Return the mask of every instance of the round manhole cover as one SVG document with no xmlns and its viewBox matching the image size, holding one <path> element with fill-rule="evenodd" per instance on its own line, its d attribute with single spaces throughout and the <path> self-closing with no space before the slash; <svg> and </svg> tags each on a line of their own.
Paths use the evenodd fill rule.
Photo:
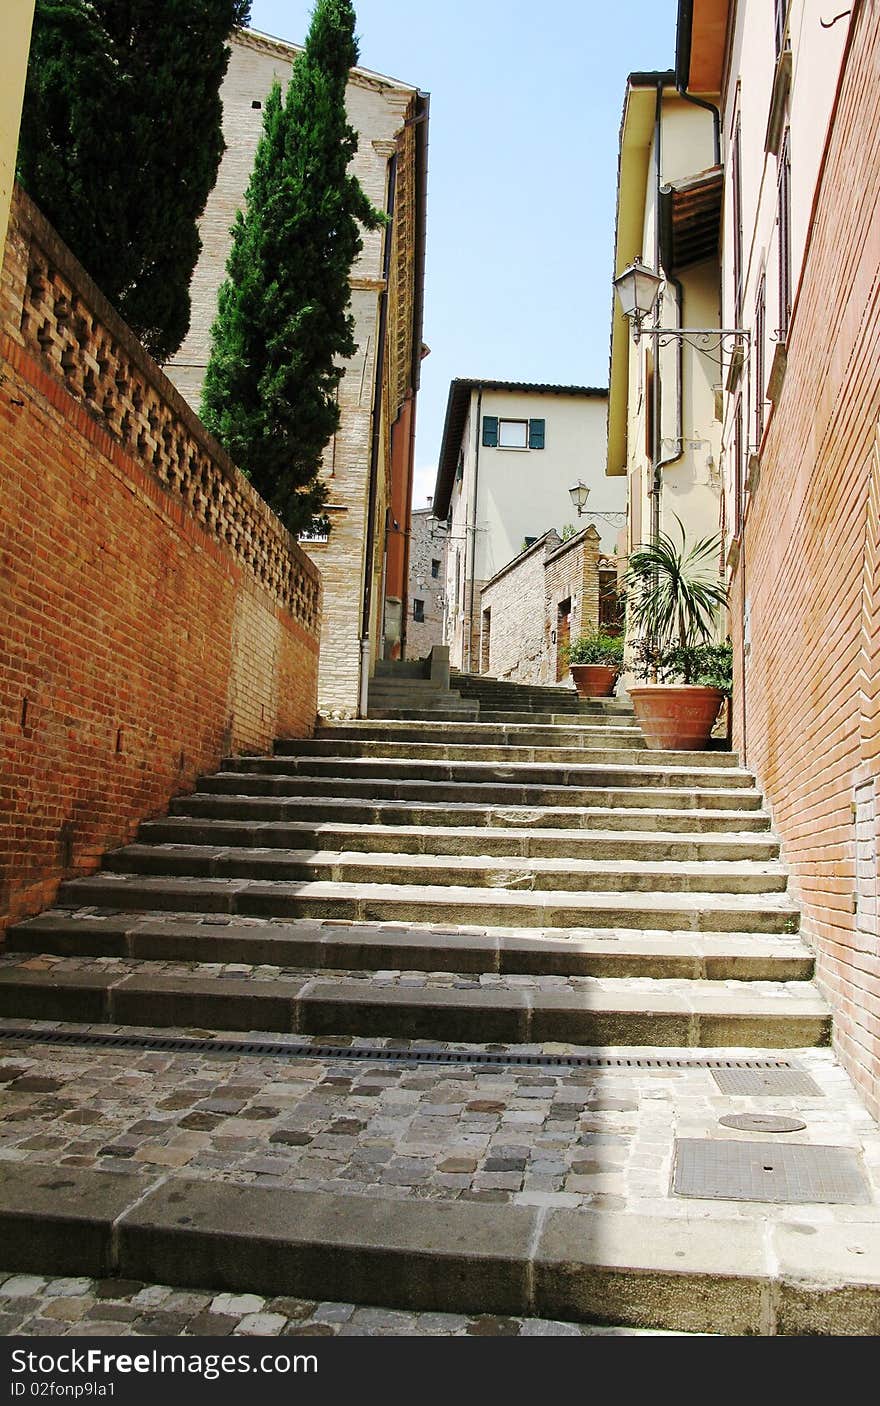
<svg viewBox="0 0 880 1406">
<path fill-rule="evenodd" d="M 719 1121 L 723 1126 L 746 1131 L 756 1131 L 766 1133 L 780 1133 L 800 1131 L 806 1128 L 806 1123 L 799 1119 L 779 1115 L 763 1114 L 749 1114 L 748 1113 L 723 1116 Z"/>
</svg>

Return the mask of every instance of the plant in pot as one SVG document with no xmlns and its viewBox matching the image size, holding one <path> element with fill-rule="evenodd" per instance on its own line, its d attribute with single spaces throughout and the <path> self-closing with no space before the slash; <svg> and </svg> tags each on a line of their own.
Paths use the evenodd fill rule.
<svg viewBox="0 0 880 1406">
<path fill-rule="evenodd" d="M 568 646 L 567 661 L 579 698 L 607 697 L 612 696 L 617 679 L 623 668 L 624 658 L 624 641 L 598 631 L 580 636 Z"/>
<path fill-rule="evenodd" d="M 656 541 L 631 553 L 626 579 L 630 619 L 638 635 L 633 648 L 633 669 L 640 682 L 628 690 L 648 747 L 666 750 L 701 750 L 707 746 L 726 690 L 720 686 L 731 676 L 721 663 L 727 647 L 711 643 L 718 613 L 727 601 L 727 587 L 716 571 L 721 547 L 719 536 L 703 538 L 688 550 L 682 525 L 677 518 L 681 544 L 662 532 Z"/>
</svg>

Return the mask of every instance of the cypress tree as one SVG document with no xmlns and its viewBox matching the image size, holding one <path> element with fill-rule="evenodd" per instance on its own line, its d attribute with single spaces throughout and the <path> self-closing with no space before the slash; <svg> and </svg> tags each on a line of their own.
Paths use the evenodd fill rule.
<svg viewBox="0 0 880 1406">
<path fill-rule="evenodd" d="M 154 357 L 163 362 L 178 349 L 188 329 L 190 317 L 189 285 L 201 246 L 196 224 L 216 177 L 223 148 L 219 91 L 230 57 L 226 42 L 234 26 L 247 23 L 251 0 L 36 0 L 18 159 L 18 178 Z"/>
<path fill-rule="evenodd" d="M 304 50 L 296 59 L 285 96 L 276 82 L 265 104 L 263 127 L 243 210 L 236 215 L 226 280 L 221 288 L 202 400 L 202 418 L 290 530 L 297 533 L 327 524 L 321 513 L 327 490 L 317 478 L 324 448 L 339 425 L 337 390 L 345 368 L 339 364 L 356 352 L 348 273 L 362 246 L 361 226 L 376 230 L 384 221 L 347 167 L 357 149 L 357 135 L 346 117 L 345 93 L 349 70 L 358 60 L 351 0 L 317 0 Z"/>
</svg>

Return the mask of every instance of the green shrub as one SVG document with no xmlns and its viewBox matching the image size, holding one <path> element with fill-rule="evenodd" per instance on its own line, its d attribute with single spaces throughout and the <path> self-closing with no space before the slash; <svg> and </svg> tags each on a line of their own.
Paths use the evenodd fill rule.
<svg viewBox="0 0 880 1406">
<path fill-rule="evenodd" d="M 663 683 L 685 683 L 717 688 L 729 698 L 732 692 L 732 644 L 728 641 L 723 644 L 705 643 L 687 646 L 673 645 L 659 647 L 642 640 L 634 641 L 631 653 L 633 672 L 642 681 L 654 680 Z"/>
<path fill-rule="evenodd" d="M 624 654 L 624 640 L 599 631 L 583 635 L 571 642 L 566 651 L 566 660 L 569 665 L 588 664 L 603 665 L 614 668 L 619 672 L 623 670 Z"/>
</svg>

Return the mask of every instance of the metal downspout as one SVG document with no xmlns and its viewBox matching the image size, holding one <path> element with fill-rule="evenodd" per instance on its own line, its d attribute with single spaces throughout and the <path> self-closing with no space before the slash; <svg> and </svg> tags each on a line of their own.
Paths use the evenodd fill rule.
<svg viewBox="0 0 880 1406">
<path fill-rule="evenodd" d="M 474 617 L 475 573 L 477 522 L 477 504 L 481 434 L 481 426 L 482 388 L 478 392 L 477 406 L 473 499 L 471 531 L 471 562 L 469 592 L 469 618 L 467 648 L 467 672 L 471 672 Z"/>
<path fill-rule="evenodd" d="M 390 158 L 386 210 L 388 221 L 386 226 L 383 256 L 383 276 L 384 284 L 379 303 L 379 324 L 377 337 L 372 415 L 372 430 L 365 552 L 360 651 L 359 696 L 358 712 L 360 717 L 367 717 L 368 703 L 370 640 L 370 621 L 372 606 L 373 557 L 375 550 L 375 520 L 381 440 L 381 407 L 384 372 L 384 359 L 387 319 L 387 294 L 392 242 L 397 162 L 397 153 Z"/>
</svg>

